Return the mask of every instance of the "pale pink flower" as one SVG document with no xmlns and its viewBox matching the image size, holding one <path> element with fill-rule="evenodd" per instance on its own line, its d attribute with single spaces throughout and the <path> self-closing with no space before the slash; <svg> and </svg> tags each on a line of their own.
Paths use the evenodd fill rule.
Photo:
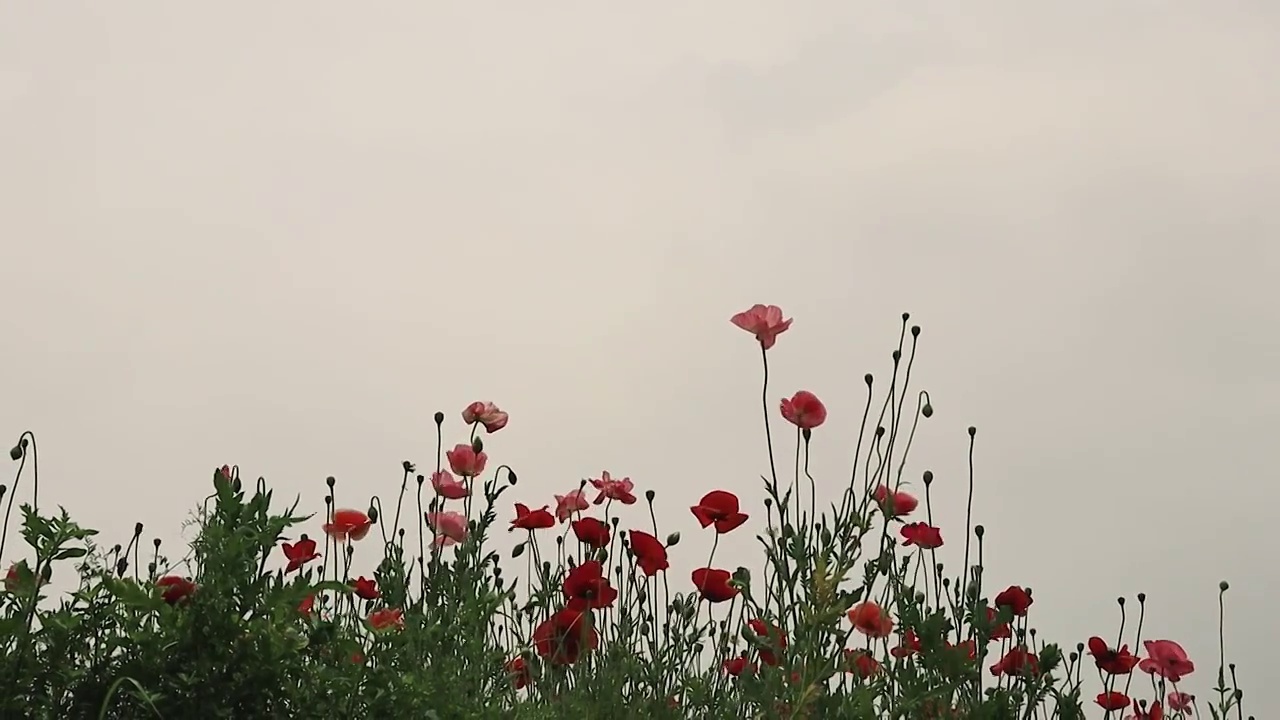
<svg viewBox="0 0 1280 720">
<path fill-rule="evenodd" d="M 508 414 L 500 410 L 494 403 L 477 401 L 470 404 L 462 411 L 462 418 L 466 424 L 471 425 L 478 422 L 482 424 L 488 433 L 494 433 L 506 426 L 509 418 Z"/>
<path fill-rule="evenodd" d="M 633 493 L 634 484 L 629 477 L 618 480 L 611 477 L 609 471 L 602 471 L 602 478 L 590 480 L 591 484 L 599 491 L 593 503 L 599 505 L 606 499 L 616 500 L 626 505 L 634 504 L 637 500 Z"/>
<path fill-rule="evenodd" d="M 1189 713 L 1193 711 L 1194 707 L 1194 696 L 1190 694 L 1178 691 L 1174 691 L 1169 693 L 1167 700 L 1170 709 L 1177 712 Z"/>
<path fill-rule="evenodd" d="M 437 547 L 444 547 L 465 541 L 468 533 L 468 523 L 466 517 L 459 512 L 448 511 L 444 512 L 431 512 L 425 513 L 425 518 L 429 527 L 436 533 L 432 544 Z"/>
<path fill-rule="evenodd" d="M 470 491 L 466 484 L 455 479 L 453 475 L 447 471 L 440 471 L 432 473 L 431 480 L 432 486 L 437 495 L 450 500 L 462 499 L 469 496 Z"/>
<path fill-rule="evenodd" d="M 777 335 L 789 329 L 793 319 L 784 319 L 780 308 L 773 305 L 756 304 L 752 308 L 732 316 L 731 321 L 734 325 L 755 335 L 757 339 L 766 351 L 775 345 Z"/>
<path fill-rule="evenodd" d="M 578 512 L 588 510 L 590 506 L 582 489 L 578 488 L 566 495 L 555 495 L 557 505 L 555 513 L 557 518 L 560 522 L 564 522 L 570 518 L 574 512 Z"/>
</svg>

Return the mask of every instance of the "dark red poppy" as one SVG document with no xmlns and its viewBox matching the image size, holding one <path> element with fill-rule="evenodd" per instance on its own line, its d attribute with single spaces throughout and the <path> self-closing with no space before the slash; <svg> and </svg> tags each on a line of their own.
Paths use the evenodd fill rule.
<svg viewBox="0 0 1280 720">
<path fill-rule="evenodd" d="M 296 544 L 282 543 L 282 549 L 288 560 L 288 564 L 285 570 L 286 574 L 297 570 L 307 563 L 320 557 L 316 542 L 303 534 Z"/>
<path fill-rule="evenodd" d="M 753 674 L 756 668 L 749 660 L 745 654 L 737 657 L 727 659 L 722 662 L 722 668 L 725 673 L 731 676 L 737 677 L 746 674 Z"/>
<path fill-rule="evenodd" d="M 764 664 L 776 667 L 779 663 L 779 655 L 788 647 L 788 639 L 786 633 L 780 628 L 759 618 L 755 618 L 748 621 L 748 625 L 765 647 L 757 649 L 759 659 Z"/>
<path fill-rule="evenodd" d="M 600 637 L 595 629 L 591 612 L 565 608 L 554 614 L 536 628 L 533 634 L 534 645 L 539 656 L 556 665 L 570 665 L 576 663 L 582 652 L 597 649 Z"/>
<path fill-rule="evenodd" d="M 990 667 L 990 672 L 994 675 L 1015 675 L 1034 676 L 1039 674 L 1038 658 L 1024 646 L 1016 646 L 1008 651 L 997 663 Z"/>
<path fill-rule="evenodd" d="M 1097 668 L 1111 675 L 1129 675 L 1139 662 L 1139 658 L 1130 653 L 1127 644 L 1117 650 L 1112 648 L 1101 638 L 1096 636 L 1089 639 L 1088 644 L 1090 654 L 1094 657 Z"/>
<path fill-rule="evenodd" d="M 845 664 L 844 670 L 862 679 L 867 679 L 878 673 L 881 669 L 880 663 L 865 650 L 846 648 L 843 652 Z"/>
<path fill-rule="evenodd" d="M 994 602 L 997 608 L 1002 607 L 1009 607 L 1015 616 L 1021 617 L 1026 616 L 1029 608 L 1033 603 L 1033 599 L 1027 590 L 1019 586 L 1011 585 L 995 597 Z"/>
<path fill-rule="evenodd" d="M 691 510 L 703 528 L 714 524 L 716 532 L 720 534 L 727 533 L 740 526 L 748 519 L 748 515 L 739 512 L 739 500 L 736 495 L 725 491 L 712 491 L 704 496 L 698 505 L 692 506 Z"/>
<path fill-rule="evenodd" d="M 712 603 L 724 602 L 730 600 L 738 595 L 739 590 L 729 584 L 732 576 L 728 570 L 708 568 L 695 569 L 692 573 L 692 580 L 702 597 Z"/>
<path fill-rule="evenodd" d="M 298 612 L 304 616 L 309 617 L 314 608 L 315 598 L 315 594 L 308 594 L 298 606 Z"/>
<path fill-rule="evenodd" d="M 921 641 L 914 631 L 910 629 L 906 629 L 903 633 L 899 645 L 889 650 L 894 658 L 905 658 L 921 651 L 922 647 Z"/>
<path fill-rule="evenodd" d="M 546 505 L 536 510 L 530 510 L 528 506 L 521 503 L 514 503 L 517 516 L 511 523 L 511 529 L 535 530 L 554 527 L 556 523 L 555 519 L 548 510 Z"/>
<path fill-rule="evenodd" d="M 532 683 L 532 675 L 523 657 L 515 657 L 505 663 L 504 668 L 510 678 L 513 688 L 517 690 L 521 689 Z"/>
<path fill-rule="evenodd" d="M 946 644 L 947 649 L 963 659 L 969 661 L 975 660 L 977 654 L 975 641 L 971 640 L 964 640 L 957 644 L 953 645 L 948 641 Z"/>
<path fill-rule="evenodd" d="M 580 519 L 572 521 L 571 526 L 579 541 L 593 548 L 600 549 L 608 546 L 611 538 L 611 533 L 608 525 L 600 520 L 590 517 L 584 517 Z"/>
<path fill-rule="evenodd" d="M 618 597 L 618 591 L 611 587 L 604 573 L 603 566 L 599 561 L 591 560 L 578 565 L 568 572 L 563 583 L 563 591 L 567 601 L 567 607 L 579 610 L 609 607 Z"/>
<path fill-rule="evenodd" d="M 375 579 L 369 579 L 362 576 L 350 582 L 355 594 L 361 598 L 367 600 L 374 600 L 382 596 L 377 588 Z"/>
<path fill-rule="evenodd" d="M 658 572 L 669 568 L 668 556 L 666 549 L 660 541 L 652 535 L 638 530 L 630 530 L 629 535 L 631 552 L 645 575 L 652 577 Z"/>
<path fill-rule="evenodd" d="M 922 522 L 916 522 L 905 525 L 899 530 L 906 546 L 914 545 L 924 549 L 934 549 L 943 545 L 943 540 L 939 528 L 930 525 Z"/>
<path fill-rule="evenodd" d="M 1105 710 L 1110 711 L 1116 711 L 1125 709 L 1130 705 L 1131 699 L 1123 693 L 1118 691 L 1100 692 L 1095 699 L 1095 703 Z"/>
<path fill-rule="evenodd" d="M 188 599 L 195 591 L 196 585 L 188 579 L 178 576 L 170 575 L 162 577 L 155 581 L 155 586 L 161 589 L 161 595 L 165 602 L 172 606 Z"/>
<path fill-rule="evenodd" d="M 1009 623 L 997 623 L 998 615 L 998 611 L 986 605 L 985 613 L 988 623 L 992 626 L 991 633 L 988 638 L 988 641 L 1007 639 L 1012 638 L 1012 630 Z"/>
</svg>

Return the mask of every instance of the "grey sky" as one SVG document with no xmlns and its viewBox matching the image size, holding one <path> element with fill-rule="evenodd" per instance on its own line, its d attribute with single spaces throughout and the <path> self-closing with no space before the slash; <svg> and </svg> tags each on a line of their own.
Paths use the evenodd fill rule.
<svg viewBox="0 0 1280 720">
<path fill-rule="evenodd" d="M 684 578 L 709 547 L 686 510 L 706 489 L 733 489 L 758 504 L 763 458 L 756 348 L 727 318 L 755 302 L 778 303 L 796 322 L 774 350 L 774 399 L 807 388 L 827 401 L 832 419 L 816 435 L 815 469 L 831 497 L 839 493 L 861 410 L 863 372 L 885 376 L 899 312 L 909 309 L 925 329 L 916 374 L 939 410 L 917 439 L 911 476 L 932 467 L 943 536 L 958 547 L 963 519 L 964 427 L 979 425 L 977 517 L 990 528 L 989 579 L 1033 586 L 1042 637 L 1067 643 L 1115 631 L 1114 596 L 1147 591 L 1150 635 L 1181 640 L 1200 667 L 1191 688 L 1206 695 L 1216 666 L 1215 583 L 1230 578 L 1228 644 L 1257 717 L 1280 711 L 1263 686 L 1278 637 L 1270 599 L 1280 587 L 1273 549 L 1274 439 L 1280 431 L 1279 248 L 1280 6 L 1266 2 L 933 2 L 711 2 L 624 7 L 617 3 L 436 4 L 242 3 L 6 3 L 0 14 L 0 368 L 7 379 L 0 434 L 39 433 L 48 499 L 122 541 L 136 520 L 172 542 L 215 465 L 230 461 L 319 510 L 325 475 L 338 476 L 340 502 L 394 494 L 401 459 L 432 463 L 431 412 L 446 410 L 458 442 L 457 412 L 472 399 L 493 399 L 513 416 L 489 448 L 522 475 L 515 497 L 538 506 L 604 468 L 658 491 L 664 528 L 685 534 L 673 571 Z M 716 565 L 759 564 L 746 534 Z"/>
</svg>

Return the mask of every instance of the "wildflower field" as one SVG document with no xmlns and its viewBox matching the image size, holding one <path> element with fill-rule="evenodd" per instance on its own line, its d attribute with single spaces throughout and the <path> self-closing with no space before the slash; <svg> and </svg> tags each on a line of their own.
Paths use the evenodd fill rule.
<svg viewBox="0 0 1280 720">
<path fill-rule="evenodd" d="M 40 496 L 37 440 L 26 432 L 10 453 L 17 475 L 0 493 L 5 513 L 0 558 L 7 568 L 0 600 L 0 718 L 572 718 L 1044 719 L 1048 718 L 1247 718 L 1233 668 L 1225 657 L 1190 658 L 1176 640 L 1142 634 L 1147 597 L 1121 598 L 1114 620 L 1088 638 L 1044 639 L 1035 632 L 1035 595 L 1026 586 L 990 587 L 984 580 L 984 528 L 972 523 L 972 449 L 977 430 L 970 428 L 970 488 L 965 527 L 935 527 L 929 491 L 933 474 L 906 466 L 918 424 L 933 414 L 928 394 L 910 387 L 918 330 L 904 317 L 889 378 L 865 377 L 867 394 L 849 479 L 821 479 L 845 488 L 837 502 L 821 502 L 809 465 L 810 439 L 826 421 L 827 407 L 810 391 L 781 398 L 769 387 L 770 354 L 783 351 L 791 322 L 776 306 L 757 305 L 731 318 L 744 334 L 744 361 L 762 361 L 762 438 L 761 462 L 766 502 L 748 508 L 726 487 L 708 486 L 693 507 L 664 507 L 644 483 L 602 472 L 550 498 L 523 495 L 516 471 L 501 462 L 500 435 L 510 418 L 493 402 L 475 402 L 456 415 L 436 414 L 436 459 L 429 467 L 403 462 L 403 474 L 376 497 L 351 497 L 330 477 L 323 516 L 305 516 L 234 465 L 215 469 L 197 511 L 199 533 L 178 559 L 137 528 L 129 542 L 108 546 Z M 693 532 L 709 534 L 711 550 L 690 575 L 670 573 L 670 561 Z M 723 567 L 716 549 L 728 543 L 758 547 L 758 565 Z M 49 581 L 78 574 L 77 590 L 49 598 Z M 936 555 L 944 543 L 959 551 L 962 564 L 943 567 Z M 516 539 L 497 553 L 499 533 Z"/>
</svg>

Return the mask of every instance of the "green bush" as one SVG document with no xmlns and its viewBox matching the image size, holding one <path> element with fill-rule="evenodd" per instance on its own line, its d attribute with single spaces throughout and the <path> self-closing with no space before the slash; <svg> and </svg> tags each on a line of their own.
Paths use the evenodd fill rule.
<svg viewBox="0 0 1280 720">
<path fill-rule="evenodd" d="M 904 320 L 889 385 L 879 402 L 871 375 L 853 475 L 838 502 L 819 509 L 817 485 L 808 468 L 809 439 L 827 416 L 821 401 L 808 392 L 783 400 L 779 411 L 795 430 L 795 466 L 788 480 L 776 470 L 768 380 L 768 353 L 791 322 L 775 307 L 755 306 L 732 321 L 758 338 L 765 369 L 762 393 L 769 461 L 764 508 L 740 508 L 733 494 L 713 489 L 687 515 L 656 507 L 652 491 L 635 496 L 632 481 L 603 475 L 556 499 L 556 507 L 514 504 L 505 496 L 518 482 L 509 466 L 489 471 L 483 438 L 504 429 L 508 417 L 490 403 L 474 403 L 463 412 L 471 439 L 446 452 L 429 475 L 406 461 L 393 511 L 374 497 L 366 509 L 335 507 L 332 477 L 322 519 L 279 509 L 265 481 L 244 482 L 235 466 L 219 468 L 196 515 L 199 531 L 185 558 L 173 563 L 143 541 L 141 524 L 127 545 L 104 549 L 65 513 L 40 514 L 35 436 L 25 433 L 11 454 L 20 467 L 7 501 L 0 557 L 5 556 L 11 510 L 29 475 L 32 501 L 21 505 L 21 534 L 32 555 L 9 566 L 0 600 L 0 717 L 9 718 L 670 718 L 1062 718 L 1082 718 L 1086 707 L 1111 706 L 1108 717 L 1242 717 L 1240 692 L 1220 657 L 1216 684 L 1205 702 L 1180 693 L 1194 666 L 1175 642 L 1141 638 L 1141 621 L 1126 644 L 1094 638 L 1066 649 L 1039 641 L 1027 621 L 1034 598 L 1026 587 L 988 588 L 983 579 L 983 530 L 966 517 L 961 571 L 948 573 L 935 561 L 943 530 L 931 525 L 930 472 L 922 474 L 923 499 L 903 490 L 903 470 L 919 421 L 933 414 L 928 395 L 909 388 L 918 331 Z M 658 509 L 665 524 L 715 535 L 711 557 L 689 577 L 668 577 L 668 555 L 680 537 L 659 528 Z M 761 527 L 759 568 L 720 568 L 714 560 L 722 535 L 743 541 L 749 520 Z M 46 597 L 47 581 L 77 563 L 79 588 L 61 598 Z M 383 555 L 372 577 L 350 577 L 356 551 Z M 495 530 L 518 532 L 508 558 L 490 550 Z"/>
</svg>

